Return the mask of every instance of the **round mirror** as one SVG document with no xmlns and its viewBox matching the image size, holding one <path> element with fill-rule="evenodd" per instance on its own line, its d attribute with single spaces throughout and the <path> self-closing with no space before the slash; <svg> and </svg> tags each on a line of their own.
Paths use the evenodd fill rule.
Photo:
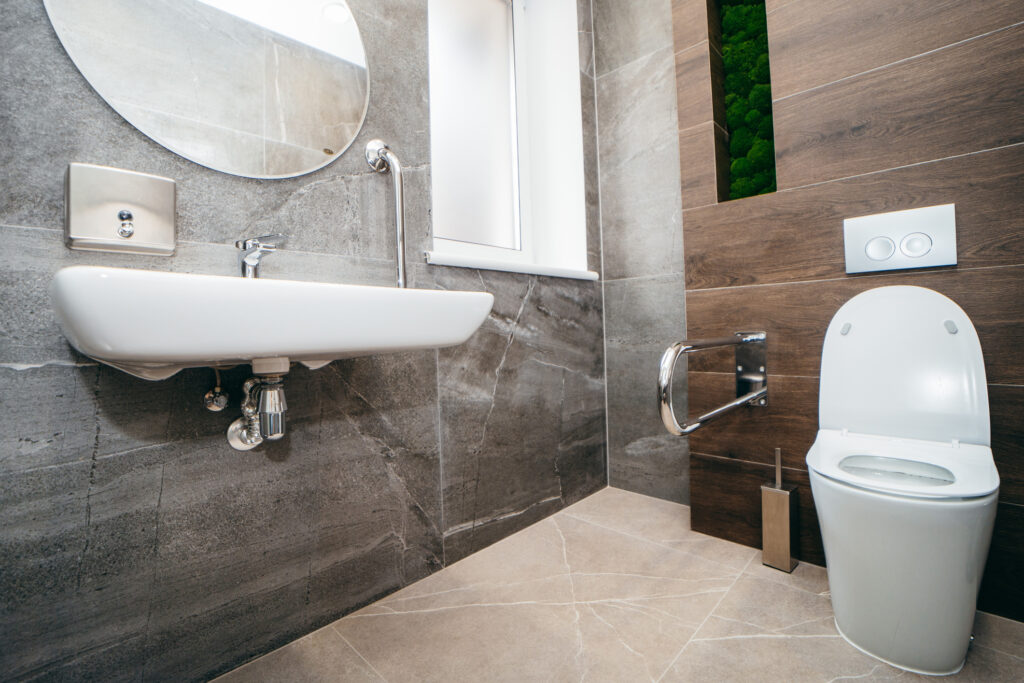
<svg viewBox="0 0 1024 683">
<path fill-rule="evenodd" d="M 327 165 L 345 151 L 361 127 L 368 103 L 368 75 L 365 54 L 356 22 L 345 0 L 45 0 L 46 10 L 58 36 L 76 66 L 105 101 L 144 134 L 187 159 L 219 171 L 247 177 L 280 178 L 305 174 Z"/>
</svg>

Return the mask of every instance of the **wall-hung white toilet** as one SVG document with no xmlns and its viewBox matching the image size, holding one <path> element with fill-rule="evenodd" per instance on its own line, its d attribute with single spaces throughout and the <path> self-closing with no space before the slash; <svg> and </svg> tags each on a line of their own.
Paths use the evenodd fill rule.
<svg viewBox="0 0 1024 683">
<path fill-rule="evenodd" d="M 824 338 L 820 384 L 818 435 L 806 458 L 823 539 L 836 624 L 844 638 L 862 651 L 897 667 L 920 673 L 942 675 L 961 670 L 969 643 L 978 591 L 994 524 L 999 482 L 990 447 L 989 412 L 985 373 L 979 339 L 969 318 L 953 301 L 934 291 L 920 287 L 896 286 L 871 289 L 850 299 L 834 316 Z"/>
</svg>

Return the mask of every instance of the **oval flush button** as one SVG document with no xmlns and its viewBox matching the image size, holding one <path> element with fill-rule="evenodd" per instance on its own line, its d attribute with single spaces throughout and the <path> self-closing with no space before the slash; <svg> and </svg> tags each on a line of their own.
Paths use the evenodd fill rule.
<svg viewBox="0 0 1024 683">
<path fill-rule="evenodd" d="M 930 252 L 933 243 L 929 235 L 920 232 L 916 232 L 907 235 L 903 239 L 900 246 L 902 253 L 909 257 L 914 258 L 923 256 Z"/>
<path fill-rule="evenodd" d="M 876 261 L 883 261 L 889 259 L 893 254 L 895 250 L 895 246 L 893 241 L 887 237 L 879 236 L 868 241 L 865 247 L 865 252 L 869 259 Z"/>
</svg>

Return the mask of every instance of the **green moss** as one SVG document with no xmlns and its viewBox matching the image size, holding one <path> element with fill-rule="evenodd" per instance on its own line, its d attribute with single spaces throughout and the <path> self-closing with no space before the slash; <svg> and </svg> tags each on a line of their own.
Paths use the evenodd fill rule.
<svg viewBox="0 0 1024 683">
<path fill-rule="evenodd" d="M 726 123 L 730 136 L 730 199 L 741 198 L 775 190 L 775 177 L 770 78 L 765 7 L 764 0 L 718 0 L 721 20 L 726 116 Z"/>
<path fill-rule="evenodd" d="M 726 122 L 729 130 L 734 130 L 743 126 L 745 122 L 745 118 L 746 114 L 749 110 L 749 106 L 745 100 L 741 100 L 735 95 L 730 95 L 726 97 Z"/>
<path fill-rule="evenodd" d="M 730 158 L 737 160 L 741 158 L 746 158 L 756 140 L 754 133 L 748 127 L 734 129 L 730 137 Z"/>
</svg>

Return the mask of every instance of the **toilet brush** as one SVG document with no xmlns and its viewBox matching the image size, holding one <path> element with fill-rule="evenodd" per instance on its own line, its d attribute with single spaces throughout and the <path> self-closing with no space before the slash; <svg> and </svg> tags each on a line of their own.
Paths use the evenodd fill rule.
<svg viewBox="0 0 1024 683">
<path fill-rule="evenodd" d="M 775 483 L 761 485 L 762 501 L 762 561 L 765 565 L 791 573 L 798 563 L 793 557 L 797 532 L 797 494 L 795 485 L 782 486 L 781 448 L 775 448 Z"/>
</svg>

